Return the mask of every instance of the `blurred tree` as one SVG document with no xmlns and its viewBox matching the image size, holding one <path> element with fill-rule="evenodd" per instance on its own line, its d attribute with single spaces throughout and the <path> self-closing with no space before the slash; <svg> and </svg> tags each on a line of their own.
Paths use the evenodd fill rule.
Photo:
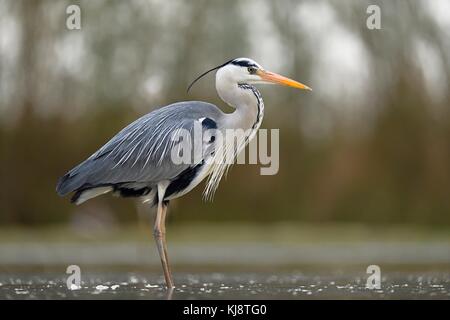
<svg viewBox="0 0 450 320">
<path fill-rule="evenodd" d="M 450 77 L 449 33 L 437 16 L 445 18 L 444 1 L 377 1 L 382 10 L 381 30 L 367 30 L 366 25 L 366 8 L 372 1 L 297 1 L 291 0 L 209 1 L 205 0 L 168 2 L 155 1 L 38 1 L 6 1 L 0 5 L 0 223 L 38 224 L 68 221 L 71 212 L 78 209 L 56 195 L 54 188 L 58 177 L 93 152 L 126 124 L 159 106 L 182 100 L 207 100 L 229 110 L 216 96 L 211 75 L 186 94 L 186 87 L 196 75 L 231 58 L 242 56 L 266 57 L 263 65 L 280 65 L 280 71 L 311 85 L 315 91 L 308 95 L 285 89 L 262 88 L 266 104 L 265 127 L 281 128 L 280 171 L 276 176 L 259 176 L 258 166 L 236 166 L 222 184 L 213 206 L 200 202 L 201 188 L 181 200 L 184 209 L 171 218 L 180 221 L 205 220 L 212 221 L 237 219 L 262 222 L 285 220 L 324 222 L 348 221 L 387 223 L 450 224 L 450 199 L 447 194 L 450 187 L 450 94 L 448 88 Z M 95 200 L 123 221 L 134 221 L 136 217 L 133 202 L 107 198 Z M 65 7 L 74 2 L 81 6 L 82 30 L 70 31 L 65 26 Z"/>
</svg>

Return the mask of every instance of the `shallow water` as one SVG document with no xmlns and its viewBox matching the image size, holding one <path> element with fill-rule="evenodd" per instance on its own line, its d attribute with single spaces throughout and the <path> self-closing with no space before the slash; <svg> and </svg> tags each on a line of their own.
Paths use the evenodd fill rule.
<svg viewBox="0 0 450 320">
<path fill-rule="evenodd" d="M 181 237 L 170 242 L 170 256 L 176 287 L 171 296 L 165 288 L 159 257 L 154 246 L 150 242 L 122 236 L 93 242 L 69 237 L 63 231 L 61 236 L 52 236 L 44 232 L 38 233 L 32 240 L 11 238 L 0 243 L 0 299 L 232 299 L 450 299 L 450 241 L 446 240 L 448 236 L 419 241 L 417 237 L 409 239 L 400 237 L 395 233 L 399 240 L 380 239 L 363 241 L 347 237 L 348 229 L 342 230 L 336 240 L 318 241 L 311 235 L 302 240 L 294 237 L 302 233 L 296 228 L 277 232 L 277 240 L 282 234 L 292 240 L 286 241 L 262 241 L 257 235 L 268 233 L 260 230 L 246 240 L 216 239 L 215 234 L 229 234 L 220 228 L 207 229 L 214 234 L 208 236 L 195 229 L 188 232 L 189 236 Z M 81 289 L 69 290 L 66 284 L 66 267 L 75 263 L 81 267 Z M 366 270 L 371 263 L 381 266 L 381 289 L 375 290 L 366 288 L 367 275 Z M 314 230 L 321 236 L 331 234 L 326 230 Z M 313 232 L 307 228 L 302 231 Z M 233 232 L 238 235 L 245 232 Z"/>
<path fill-rule="evenodd" d="M 381 289 L 366 289 L 366 275 L 342 271 L 337 273 L 326 273 L 318 274 L 297 272 L 278 274 L 262 272 L 258 273 L 178 273 L 175 278 L 176 287 L 172 294 L 168 293 L 162 284 L 163 280 L 159 273 L 121 273 L 117 272 L 104 274 L 96 273 L 83 274 L 81 288 L 77 290 L 68 290 L 65 276 L 48 273 L 35 274 L 27 273 L 4 273 L 0 275 L 0 299 L 450 299 L 450 273 L 439 273 L 431 272 L 421 273 L 395 272 L 384 274 L 382 278 Z"/>
</svg>

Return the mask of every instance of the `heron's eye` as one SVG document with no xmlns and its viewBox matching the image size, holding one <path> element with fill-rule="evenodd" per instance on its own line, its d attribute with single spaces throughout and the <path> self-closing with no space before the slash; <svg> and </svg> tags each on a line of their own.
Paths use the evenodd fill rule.
<svg viewBox="0 0 450 320">
<path fill-rule="evenodd" d="M 252 67 L 248 67 L 247 69 L 250 74 L 255 74 L 257 70 L 256 68 Z"/>
</svg>

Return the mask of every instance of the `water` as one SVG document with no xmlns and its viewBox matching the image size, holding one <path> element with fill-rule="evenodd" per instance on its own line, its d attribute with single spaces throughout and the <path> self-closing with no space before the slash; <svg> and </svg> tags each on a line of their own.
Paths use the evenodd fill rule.
<svg viewBox="0 0 450 320">
<path fill-rule="evenodd" d="M 132 228 L 124 234 L 112 234 L 108 236 L 96 236 L 91 239 L 78 238 L 62 229 L 56 235 L 50 231 L 37 231 L 32 237 L 24 231 L 7 236 L 7 232 L 0 233 L 5 239 L 0 242 L 0 299 L 231 299 L 437 299 L 450 299 L 450 239 L 447 232 L 438 233 L 434 231 L 426 233 L 394 230 L 390 232 L 344 229 L 322 229 L 309 226 L 302 228 L 295 226 L 266 229 L 253 226 L 230 227 L 214 226 L 191 228 L 185 226 L 171 232 L 169 244 L 169 254 L 176 287 L 170 296 L 164 286 L 160 261 L 156 248 L 145 232 L 139 237 L 135 235 L 138 228 Z M 79 290 L 69 290 L 66 285 L 66 267 L 73 264 L 80 265 L 82 285 Z M 367 274 L 366 269 L 371 263 L 381 266 L 381 290 L 366 289 Z"/>
<path fill-rule="evenodd" d="M 177 286 L 171 294 L 163 287 L 163 279 L 159 273 L 127 273 L 123 272 L 101 273 L 83 273 L 82 278 L 81 288 L 77 290 L 68 290 L 66 283 L 66 276 L 49 273 L 4 273 L 0 275 L 0 299 L 450 299 L 450 273 L 422 272 L 391 272 L 383 274 L 382 278 L 381 289 L 366 289 L 366 275 L 348 271 L 342 270 L 335 272 L 316 274 L 312 272 L 305 273 L 295 272 L 285 272 L 281 274 L 265 272 L 253 273 L 239 273 L 235 272 L 225 273 L 176 273 L 175 280 Z"/>
</svg>

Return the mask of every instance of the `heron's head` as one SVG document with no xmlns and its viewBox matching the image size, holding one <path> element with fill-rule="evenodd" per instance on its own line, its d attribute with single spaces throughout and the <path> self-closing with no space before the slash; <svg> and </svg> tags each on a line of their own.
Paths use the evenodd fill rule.
<svg viewBox="0 0 450 320">
<path fill-rule="evenodd" d="M 207 71 L 195 79 L 188 88 L 188 91 L 195 82 L 208 73 L 217 69 L 216 80 L 217 81 L 228 83 L 232 85 L 237 84 L 261 84 L 259 83 L 278 84 L 288 86 L 300 89 L 313 90 L 305 85 L 296 81 L 272 72 L 265 70 L 263 67 L 253 60 L 248 58 L 238 58 L 229 61 L 221 65 Z"/>
</svg>

